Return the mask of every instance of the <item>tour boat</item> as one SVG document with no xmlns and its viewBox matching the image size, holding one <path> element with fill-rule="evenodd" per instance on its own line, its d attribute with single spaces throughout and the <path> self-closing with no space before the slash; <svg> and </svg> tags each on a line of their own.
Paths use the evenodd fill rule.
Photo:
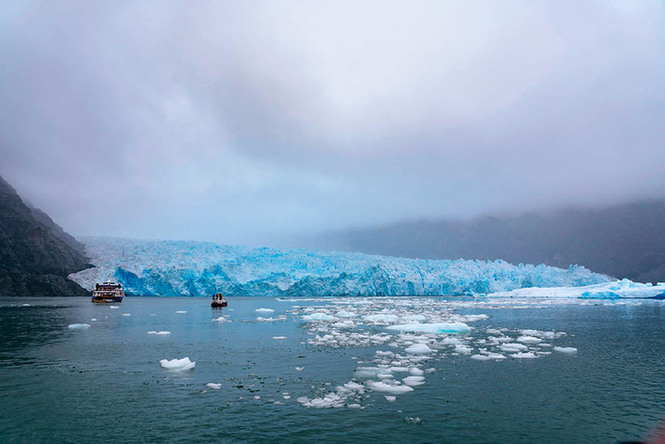
<svg viewBox="0 0 665 444">
<path fill-rule="evenodd" d="M 224 307 L 228 306 L 228 304 L 222 293 L 218 293 L 214 295 L 213 296 L 211 304 L 211 307 Z"/>
<path fill-rule="evenodd" d="M 124 295 L 124 291 L 121 284 L 112 281 L 109 276 L 108 280 L 103 282 L 102 284 L 97 283 L 92 295 L 92 302 L 99 303 L 113 303 L 122 302 Z"/>
</svg>

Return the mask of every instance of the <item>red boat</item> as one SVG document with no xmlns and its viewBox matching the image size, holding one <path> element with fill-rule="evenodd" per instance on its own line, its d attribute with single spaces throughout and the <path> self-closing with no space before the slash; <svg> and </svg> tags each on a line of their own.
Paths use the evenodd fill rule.
<svg viewBox="0 0 665 444">
<path fill-rule="evenodd" d="M 211 307 L 224 307 L 228 306 L 228 303 L 224 297 L 222 293 L 218 293 L 214 295 L 213 296 L 211 304 Z"/>
</svg>

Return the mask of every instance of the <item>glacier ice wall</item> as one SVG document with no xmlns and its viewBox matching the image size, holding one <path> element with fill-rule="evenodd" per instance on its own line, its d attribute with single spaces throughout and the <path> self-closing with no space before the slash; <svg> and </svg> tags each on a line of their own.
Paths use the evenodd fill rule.
<svg viewBox="0 0 665 444">
<path fill-rule="evenodd" d="M 229 296 L 331 296 L 470 295 L 504 292 L 527 287 L 574 287 L 611 282 L 611 278 L 575 265 L 564 269 L 541 265 L 513 265 L 503 261 L 453 260 L 420 260 L 350 253 L 297 250 L 281 250 L 221 245 L 207 242 L 138 240 L 109 238 L 82 238 L 91 261 L 97 267 L 72 274 L 70 278 L 89 290 L 110 275 L 123 284 L 129 295 L 176 295 L 193 296 L 210 295 L 220 291 Z"/>
</svg>

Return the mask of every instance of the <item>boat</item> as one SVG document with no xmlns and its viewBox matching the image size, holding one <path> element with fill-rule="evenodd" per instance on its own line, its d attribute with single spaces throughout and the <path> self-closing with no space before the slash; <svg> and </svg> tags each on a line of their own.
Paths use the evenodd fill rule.
<svg viewBox="0 0 665 444">
<path fill-rule="evenodd" d="M 111 280 L 110 275 L 109 278 L 101 284 L 97 283 L 92 295 L 92 302 L 97 303 L 113 303 L 122 302 L 124 295 L 124 291 L 121 284 Z"/>
<path fill-rule="evenodd" d="M 224 307 L 228 306 L 228 303 L 224 297 L 222 293 L 218 293 L 214 295 L 213 296 L 211 304 L 211 307 Z"/>
</svg>

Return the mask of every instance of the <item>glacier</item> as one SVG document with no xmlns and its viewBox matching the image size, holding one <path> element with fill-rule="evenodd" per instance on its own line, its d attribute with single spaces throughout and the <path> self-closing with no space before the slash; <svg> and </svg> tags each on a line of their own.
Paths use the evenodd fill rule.
<svg viewBox="0 0 665 444">
<path fill-rule="evenodd" d="M 617 281 L 608 276 L 592 272 L 582 266 L 574 266 L 564 269 L 542 265 L 514 265 L 501 260 L 492 261 L 470 260 L 422 260 L 352 253 L 303 250 L 283 250 L 224 245 L 207 242 L 142 240 L 98 237 L 86 237 L 80 239 L 86 246 L 88 256 L 95 267 L 70 275 L 71 279 L 90 290 L 110 275 L 124 285 L 127 295 L 192 296 L 207 296 L 221 291 L 228 296 L 346 296 L 469 295 L 499 294 L 530 287 L 580 287 L 592 285 L 610 285 Z"/>
</svg>

